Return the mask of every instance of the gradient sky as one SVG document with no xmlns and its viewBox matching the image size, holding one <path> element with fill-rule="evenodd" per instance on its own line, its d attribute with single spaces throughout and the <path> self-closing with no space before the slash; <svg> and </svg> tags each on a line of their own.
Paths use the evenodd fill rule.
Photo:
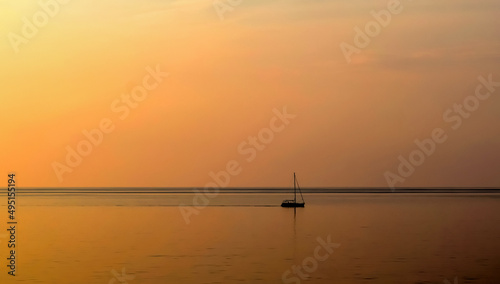
<svg viewBox="0 0 500 284">
<path fill-rule="evenodd" d="M 397 172 L 399 154 L 407 157 L 416 147 L 413 140 L 429 138 L 434 127 L 444 129 L 449 138 L 410 176 L 396 186 L 500 186 L 500 90 L 484 101 L 456 131 L 442 117 L 444 112 L 474 93 L 480 74 L 500 81 L 500 4 L 497 0 L 402 1 L 403 11 L 394 16 L 387 27 L 347 63 L 339 46 L 343 42 L 353 44 L 355 26 L 363 27 L 373 18 L 369 11 L 386 9 L 388 1 L 256 1 L 244 0 L 220 20 L 211 1 L 167 1 L 155 0 L 133 1 L 73 1 L 66 4 L 26 43 L 20 45 L 17 54 L 8 39 L 11 32 L 22 36 L 23 18 L 31 19 L 41 9 L 37 1 L 0 1 L 0 77 L 2 89 L 0 93 L 0 168 L 3 173 L 16 172 L 19 186 L 37 187 L 110 186 L 202 186 L 212 180 L 208 172 L 224 170 L 228 161 L 237 160 L 242 171 L 231 178 L 229 186 L 289 186 L 292 172 L 297 171 L 302 186 L 387 186 L 384 171 Z M 115 128 L 81 163 L 59 181 L 52 166 L 54 161 L 65 163 L 66 146 L 75 147 L 84 137 L 81 130 L 96 128 L 104 117 L 113 121 Z M 111 109 L 112 102 L 142 83 L 146 66 L 158 66 L 170 75 L 122 120 Z M 269 125 L 274 109 L 284 108 L 297 116 L 249 163 L 237 149 L 239 144 Z"/>
</svg>

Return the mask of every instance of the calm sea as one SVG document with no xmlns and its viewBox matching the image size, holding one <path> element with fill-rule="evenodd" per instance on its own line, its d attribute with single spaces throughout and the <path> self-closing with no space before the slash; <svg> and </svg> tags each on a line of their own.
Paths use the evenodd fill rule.
<svg viewBox="0 0 500 284">
<path fill-rule="evenodd" d="M 35 193 L 18 194 L 16 237 L 16 277 L 7 275 L 8 240 L 7 209 L 3 200 L 0 207 L 2 220 L 0 235 L 1 268 L 0 283 L 73 283 L 131 284 L 186 283 L 383 283 L 413 284 L 420 283 L 500 283 L 500 193 L 469 194 L 465 193 L 355 193 L 308 193 L 304 195 L 307 207 L 294 209 L 280 207 L 281 200 L 291 197 L 286 193 L 264 193 L 260 192 L 226 193 L 205 200 L 195 193 L 89 193 L 61 191 L 43 194 Z M 194 201 L 199 207 L 192 207 Z"/>
</svg>

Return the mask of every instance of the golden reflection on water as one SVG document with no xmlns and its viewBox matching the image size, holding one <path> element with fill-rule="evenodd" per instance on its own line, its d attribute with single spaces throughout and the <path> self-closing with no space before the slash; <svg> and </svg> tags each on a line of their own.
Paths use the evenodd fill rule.
<svg viewBox="0 0 500 284">
<path fill-rule="evenodd" d="M 281 283 L 282 274 L 294 265 L 300 265 L 305 258 L 314 256 L 318 237 L 325 239 L 330 235 L 332 242 L 342 244 L 324 261 L 320 261 L 305 283 L 438 283 L 458 277 L 460 283 L 496 283 L 500 266 L 500 233 L 498 227 L 500 219 L 500 199 L 498 195 L 487 195 L 479 197 L 440 195 L 344 195 L 340 194 L 320 195 L 306 196 L 307 206 L 296 210 L 278 207 L 206 207 L 186 225 L 177 206 L 120 206 L 79 204 L 71 198 L 56 203 L 69 205 L 34 205 L 36 197 L 25 197 L 24 204 L 19 207 L 17 277 L 9 277 L 2 262 L 1 283 L 149 283 Z M 230 204 L 239 204 L 243 194 L 224 198 Z M 266 204 L 279 204 L 281 197 L 265 196 Z M 6 244 L 1 242 L 2 260 L 7 254 Z M 150 202 L 161 204 L 163 196 L 157 196 Z"/>
</svg>

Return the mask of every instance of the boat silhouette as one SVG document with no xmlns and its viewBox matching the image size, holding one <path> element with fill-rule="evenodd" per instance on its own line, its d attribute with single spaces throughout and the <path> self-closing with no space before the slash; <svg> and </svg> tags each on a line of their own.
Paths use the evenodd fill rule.
<svg viewBox="0 0 500 284">
<path fill-rule="evenodd" d="M 295 171 L 294 174 L 294 199 L 292 200 L 284 200 L 281 205 L 281 207 L 303 207 L 305 206 L 305 202 L 302 195 L 300 188 L 297 181 Z M 301 198 L 302 198 L 302 202 L 297 202 L 296 194 L 297 190 L 298 188 Z"/>
</svg>

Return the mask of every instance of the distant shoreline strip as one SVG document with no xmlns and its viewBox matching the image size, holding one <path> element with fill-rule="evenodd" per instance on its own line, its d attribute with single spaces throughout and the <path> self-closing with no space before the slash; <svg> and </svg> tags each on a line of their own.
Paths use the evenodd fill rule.
<svg viewBox="0 0 500 284">
<path fill-rule="evenodd" d="M 18 194 L 55 194 L 57 193 L 62 194 L 193 194 L 197 188 L 108 188 L 101 188 L 97 187 L 95 188 L 19 188 Z M 500 193 L 500 188 L 400 188 L 393 190 L 386 188 L 301 188 L 304 194 L 312 193 L 316 194 L 327 193 L 388 193 L 392 194 L 415 193 Z M 290 188 L 223 188 L 218 192 L 223 193 L 235 194 L 242 193 L 249 194 L 256 193 L 254 194 L 290 193 Z"/>
</svg>

